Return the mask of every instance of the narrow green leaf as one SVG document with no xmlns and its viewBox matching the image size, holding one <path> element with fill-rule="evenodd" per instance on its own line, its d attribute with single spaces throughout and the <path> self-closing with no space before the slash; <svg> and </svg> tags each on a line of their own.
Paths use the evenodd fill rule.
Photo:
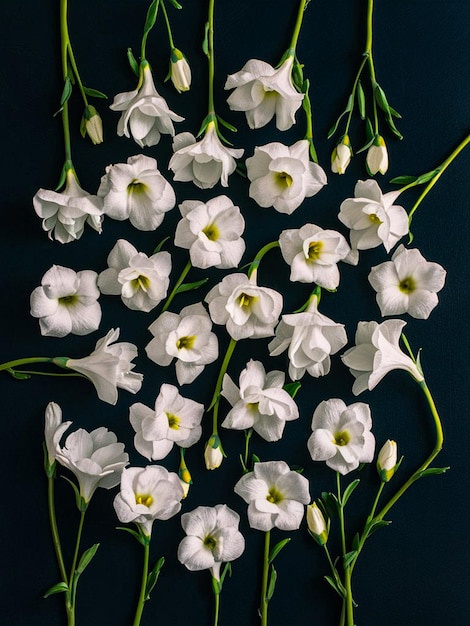
<svg viewBox="0 0 470 626">
<path fill-rule="evenodd" d="M 242 162 L 237 161 L 236 173 L 246 179 L 247 177 L 247 169 L 244 163 Z"/>
<path fill-rule="evenodd" d="M 196 136 L 197 138 L 201 136 L 205 131 L 208 125 L 212 120 L 213 122 L 213 116 L 211 115 L 207 115 L 204 119 L 198 132 Z"/>
<path fill-rule="evenodd" d="M 44 599 L 50 596 L 59 593 L 66 592 L 70 591 L 68 585 L 64 582 L 59 582 L 47 590 L 43 595 Z"/>
<path fill-rule="evenodd" d="M 116 527 L 117 530 L 121 530 L 127 532 L 133 536 L 141 545 L 145 545 L 146 543 L 145 537 L 140 533 L 137 532 L 130 528 L 124 527 Z"/>
<path fill-rule="evenodd" d="M 76 504 L 78 509 L 81 510 L 82 497 L 81 496 L 78 488 L 72 480 L 65 476 L 62 476 L 72 487 L 74 491 L 75 495 Z"/>
<path fill-rule="evenodd" d="M 170 4 L 172 4 L 175 8 L 179 10 L 183 8 L 182 5 L 177 2 L 177 0 L 169 0 Z"/>
<path fill-rule="evenodd" d="M 266 595 L 266 602 L 270 601 L 274 593 L 276 583 L 277 579 L 277 573 L 274 567 L 271 564 L 271 571 L 269 579 L 268 587 Z"/>
<path fill-rule="evenodd" d="M 391 524 L 391 521 L 381 520 L 373 520 L 368 524 L 367 524 L 365 529 L 367 534 L 367 537 L 369 537 L 377 530 L 383 527 L 387 526 Z"/>
<path fill-rule="evenodd" d="M 153 0 L 147 12 L 146 21 L 144 27 L 144 35 L 148 33 L 152 29 L 155 24 L 160 0 Z"/>
<path fill-rule="evenodd" d="M 233 132 L 237 132 L 237 128 L 235 127 L 231 124 L 226 121 L 218 115 L 217 114 L 217 119 L 220 124 L 221 124 L 226 128 Z"/>
<path fill-rule="evenodd" d="M 390 108 L 384 91 L 377 83 L 374 90 L 374 96 L 376 101 L 378 105 L 384 112 L 389 113 Z"/>
<path fill-rule="evenodd" d="M 149 599 L 150 595 L 158 580 L 159 575 L 165 561 L 165 557 L 161 557 L 156 563 L 147 578 L 146 588 L 145 593 L 145 600 Z"/>
<path fill-rule="evenodd" d="M 403 139 L 403 135 L 398 130 L 395 125 L 392 117 L 390 113 L 389 113 L 385 115 L 387 124 L 394 135 L 399 139 Z"/>
<path fill-rule="evenodd" d="M 345 490 L 342 497 L 342 505 L 345 506 L 351 495 L 358 485 L 360 481 L 360 479 L 355 479 L 352 483 L 351 482 Z"/>
<path fill-rule="evenodd" d="M 360 79 L 357 85 L 357 97 L 358 107 L 361 119 L 364 120 L 366 116 L 365 99 L 365 95 Z"/>
<path fill-rule="evenodd" d="M 358 154 L 365 151 L 366 150 L 372 145 L 374 141 L 374 137 L 365 143 L 360 149 L 356 150 L 356 154 Z"/>
<path fill-rule="evenodd" d="M 222 591 L 223 584 L 226 576 L 228 575 L 230 578 L 232 574 L 232 569 L 231 562 L 227 562 L 224 568 L 220 577 L 219 586 L 220 591 Z"/>
<path fill-rule="evenodd" d="M 436 169 L 429 172 L 423 174 L 417 177 L 416 182 L 418 184 L 423 184 L 430 181 L 431 180 L 440 172 L 440 168 L 436 168 Z"/>
<path fill-rule="evenodd" d="M 209 56 L 209 45 L 208 41 L 209 27 L 209 23 L 207 22 L 206 21 L 205 25 L 204 40 L 203 38 L 202 48 L 204 53 L 208 58 Z"/>
<path fill-rule="evenodd" d="M 294 399 L 297 393 L 300 389 L 302 385 L 301 383 L 297 381 L 298 382 L 288 383 L 283 386 L 283 390 L 287 391 L 288 394 Z"/>
<path fill-rule="evenodd" d="M 360 541 L 358 533 L 356 533 L 353 538 L 352 545 L 353 550 L 357 550 L 359 546 L 359 541 Z"/>
<path fill-rule="evenodd" d="M 349 97 L 347 105 L 345 109 L 340 115 L 333 126 L 331 128 L 328 133 L 327 137 L 328 139 L 332 137 L 334 135 L 343 116 L 350 112 L 353 108 L 354 104 L 354 99 L 352 93 Z"/>
<path fill-rule="evenodd" d="M 342 590 L 337 584 L 333 578 L 329 576 L 324 576 L 324 578 L 336 592 L 340 597 L 345 597 L 346 595 L 344 588 L 343 586 Z"/>
<path fill-rule="evenodd" d="M 23 380 L 30 379 L 32 375 L 26 373 L 18 372 L 13 369 L 9 368 L 10 369 L 6 370 L 12 377 L 18 380 Z"/>
<path fill-rule="evenodd" d="M 417 177 L 415 176 L 411 176 L 404 175 L 393 178 L 389 182 L 393 184 L 405 185 L 416 182 L 417 181 Z"/>
<path fill-rule="evenodd" d="M 152 254 L 156 254 L 156 253 L 160 252 L 163 246 L 170 238 L 169 235 L 159 242 L 159 243 L 154 250 Z"/>
<path fill-rule="evenodd" d="M 402 117 L 402 115 L 400 113 L 390 106 L 389 105 L 389 110 L 392 116 L 398 119 L 401 119 Z"/>
<path fill-rule="evenodd" d="M 69 76 L 67 75 L 65 78 L 64 85 L 60 101 L 60 106 L 63 107 L 64 105 L 69 99 L 71 95 L 72 91 L 72 84 Z"/>
<path fill-rule="evenodd" d="M 138 76 L 140 75 L 139 65 L 133 53 L 131 48 L 127 48 L 127 58 L 130 66 L 135 75 Z"/>
<path fill-rule="evenodd" d="M 328 492 L 323 492 L 321 495 L 321 501 L 323 505 L 326 510 L 329 518 L 331 518 L 339 514 L 339 509 L 340 509 L 338 500 L 335 494 Z"/>
<path fill-rule="evenodd" d="M 344 555 L 343 560 L 343 568 L 347 568 L 356 557 L 358 553 L 357 550 L 352 550 Z"/>
<path fill-rule="evenodd" d="M 100 544 L 96 543 L 91 547 L 84 552 L 81 557 L 77 568 L 76 569 L 77 574 L 81 574 L 89 564 L 96 553 L 98 549 Z"/>
<path fill-rule="evenodd" d="M 269 563 L 272 563 L 273 561 L 283 548 L 290 542 L 291 538 L 287 538 L 279 542 L 271 549 L 268 560 Z"/>
<path fill-rule="evenodd" d="M 424 470 L 418 474 L 417 478 L 421 478 L 427 476 L 435 475 L 439 475 L 444 473 L 448 470 L 450 469 L 449 465 L 448 467 L 436 468 L 428 468 Z"/>
<path fill-rule="evenodd" d="M 199 281 L 194 282 L 181 284 L 176 291 L 176 293 L 180 293 L 197 289 L 203 285 L 208 281 L 208 277 Z"/>
<path fill-rule="evenodd" d="M 107 95 L 100 91 L 95 89 L 86 87 L 84 85 L 84 90 L 85 92 L 88 96 L 97 98 L 106 99 L 108 98 Z"/>
</svg>

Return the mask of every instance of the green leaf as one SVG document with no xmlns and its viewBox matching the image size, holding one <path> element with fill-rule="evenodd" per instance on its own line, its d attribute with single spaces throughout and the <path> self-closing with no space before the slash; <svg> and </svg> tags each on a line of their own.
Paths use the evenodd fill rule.
<svg viewBox="0 0 470 626">
<path fill-rule="evenodd" d="M 61 97 L 60 102 L 61 107 L 65 106 L 64 105 L 69 99 L 71 95 L 72 91 L 72 84 L 69 76 L 67 74 L 64 81 L 64 85 Z"/>
<path fill-rule="evenodd" d="M 165 558 L 161 557 L 156 563 L 147 578 L 146 588 L 145 593 L 145 600 L 148 600 L 150 598 L 150 594 L 157 583 L 160 572 L 165 562 Z"/>
<path fill-rule="evenodd" d="M 202 48 L 205 55 L 209 58 L 209 45 L 208 41 L 209 27 L 209 23 L 207 22 L 206 21 L 205 26 L 204 37 L 202 45 Z"/>
<path fill-rule="evenodd" d="M 399 139 L 403 139 L 403 135 L 399 132 L 394 123 L 391 114 L 387 114 L 386 117 L 386 121 L 390 129 L 395 136 Z"/>
<path fill-rule="evenodd" d="M 152 254 L 156 254 L 156 253 L 160 252 L 163 246 L 170 238 L 169 235 L 159 242 L 159 243 L 154 250 Z"/>
<path fill-rule="evenodd" d="M 335 123 L 329 131 L 327 137 L 328 139 L 332 137 L 334 135 L 343 116 L 350 112 L 353 109 L 354 103 L 353 93 L 349 97 L 347 105 L 345 109 L 340 115 Z"/>
<path fill-rule="evenodd" d="M 328 576 L 324 576 L 324 578 L 336 592 L 340 597 L 346 597 L 346 592 L 343 586 L 340 587 L 337 583 L 332 577 Z"/>
<path fill-rule="evenodd" d="M 388 102 L 386 95 L 383 89 L 376 82 L 376 85 L 374 91 L 374 97 L 378 105 L 383 111 L 388 113 L 390 108 Z"/>
<path fill-rule="evenodd" d="M 97 98 L 106 99 L 108 98 L 107 95 L 100 91 L 95 89 L 86 87 L 85 86 L 83 87 L 84 91 L 88 96 Z"/>
<path fill-rule="evenodd" d="M 419 184 L 423 184 L 430 181 L 431 180 L 440 172 L 440 168 L 436 168 L 436 169 L 421 175 L 416 178 L 416 183 Z"/>
<path fill-rule="evenodd" d="M 146 21 L 144 27 L 144 35 L 148 33 L 152 29 L 155 24 L 160 0 L 153 0 L 147 12 Z"/>
<path fill-rule="evenodd" d="M 358 533 L 356 533 L 353 538 L 352 542 L 352 546 L 353 550 L 357 550 L 359 547 L 360 538 Z"/>
<path fill-rule="evenodd" d="M 347 568 L 356 557 L 358 554 L 357 550 L 352 550 L 344 555 L 343 560 L 343 568 Z"/>
<path fill-rule="evenodd" d="M 422 471 L 417 475 L 417 479 L 427 476 L 435 475 L 439 475 L 444 473 L 451 468 L 450 467 L 449 465 L 448 467 L 436 468 L 428 468 Z"/>
<path fill-rule="evenodd" d="M 213 122 L 213 115 L 206 115 L 196 136 L 197 138 L 201 136 L 205 131 L 208 125 L 212 120 Z"/>
<path fill-rule="evenodd" d="M 287 538 L 279 542 L 271 549 L 268 560 L 269 563 L 272 563 L 273 561 L 283 548 L 290 542 L 291 538 Z"/>
<path fill-rule="evenodd" d="M 366 536 L 369 537 L 377 530 L 383 527 L 387 526 L 391 524 L 391 521 L 383 520 L 373 520 L 367 524 L 365 529 L 367 534 Z"/>
<path fill-rule="evenodd" d="M 415 176 L 411 176 L 403 175 L 394 178 L 389 181 L 392 184 L 407 185 L 413 183 L 417 181 L 417 177 Z"/>
<path fill-rule="evenodd" d="M 175 293 L 180 293 L 197 289 L 203 285 L 208 281 L 208 277 L 199 281 L 188 283 L 181 284 L 178 288 Z"/>
<path fill-rule="evenodd" d="M 47 590 L 43 595 L 44 599 L 50 596 L 59 593 L 66 592 L 70 591 L 68 585 L 64 582 L 59 582 Z"/>
<path fill-rule="evenodd" d="M 83 500 L 81 496 L 78 488 L 72 480 L 65 476 L 62 476 L 72 487 L 74 491 L 77 508 L 81 511 L 82 501 Z"/>
<path fill-rule="evenodd" d="M 402 117 L 402 115 L 400 113 L 390 106 L 389 105 L 389 110 L 392 116 L 398 119 L 401 119 Z"/>
<path fill-rule="evenodd" d="M 237 132 L 237 128 L 235 127 L 231 124 L 227 122 L 222 118 L 218 115 L 216 115 L 218 122 L 224 126 L 226 128 L 233 132 Z"/>
<path fill-rule="evenodd" d="M 338 500 L 335 494 L 328 492 L 322 492 L 321 497 L 321 501 L 327 512 L 329 518 L 331 518 L 339 514 L 339 509 L 340 509 Z"/>
<path fill-rule="evenodd" d="M 374 130 L 370 118 L 366 118 L 366 125 L 365 129 L 366 137 L 367 141 L 374 141 L 372 140 L 376 137 L 375 136 Z"/>
<path fill-rule="evenodd" d="M 288 394 L 293 398 L 294 398 L 301 387 L 301 383 L 297 381 L 298 382 L 288 383 L 283 386 L 283 390 L 287 391 Z"/>
<path fill-rule="evenodd" d="M 222 591 L 223 584 L 226 576 L 228 574 L 230 578 L 232 574 L 232 569 L 231 562 L 227 562 L 224 568 L 220 577 L 219 585 L 219 590 Z"/>
<path fill-rule="evenodd" d="M 100 544 L 96 543 L 91 547 L 84 552 L 81 557 L 77 568 L 76 569 L 77 574 L 81 574 L 89 564 L 96 553 L 98 549 Z"/>
<path fill-rule="evenodd" d="M 360 481 L 360 479 L 355 479 L 353 482 L 348 485 L 343 494 L 341 504 L 342 502 L 342 506 L 345 506 L 351 495 L 358 485 Z"/>
<path fill-rule="evenodd" d="M 372 145 L 374 141 L 374 137 L 368 141 L 367 142 L 367 143 L 363 145 L 360 149 L 356 150 L 356 154 L 358 154 L 365 151 L 366 150 Z"/>
<path fill-rule="evenodd" d="M 143 534 L 133 530 L 133 529 L 125 527 L 116 527 L 117 530 L 121 530 L 130 533 L 141 545 L 145 546 L 148 541 L 144 535 Z"/>
<path fill-rule="evenodd" d="M 177 0 L 169 0 L 170 4 L 172 4 L 175 8 L 179 10 L 183 8 L 182 5 L 177 2 Z"/>
<path fill-rule="evenodd" d="M 277 579 L 277 573 L 274 567 L 274 566 L 271 565 L 271 571 L 269 579 L 268 587 L 266 595 L 266 602 L 270 601 L 274 593 L 276 583 Z"/>
<path fill-rule="evenodd" d="M 357 97 L 358 107 L 361 119 L 364 120 L 366 116 L 365 99 L 365 95 L 360 79 L 357 85 Z"/>
<path fill-rule="evenodd" d="M 140 76 L 140 72 L 139 65 L 133 53 L 131 48 L 127 48 L 127 58 L 130 66 L 132 70 L 136 76 Z"/>
<path fill-rule="evenodd" d="M 219 595 L 221 592 L 221 586 L 218 580 L 213 577 L 211 577 L 212 588 L 213 592 L 215 595 Z"/>
<path fill-rule="evenodd" d="M 23 380 L 30 379 L 32 375 L 26 373 L 18 372 L 13 369 L 10 368 L 6 370 L 12 377 L 18 380 Z"/>
<path fill-rule="evenodd" d="M 258 463 L 260 462 L 260 458 L 255 454 L 252 454 L 252 463 L 254 466 L 254 463 Z"/>
</svg>

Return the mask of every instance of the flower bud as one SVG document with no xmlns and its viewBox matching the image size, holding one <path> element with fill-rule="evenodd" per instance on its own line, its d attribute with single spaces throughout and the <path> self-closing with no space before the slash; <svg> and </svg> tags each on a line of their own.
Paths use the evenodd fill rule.
<svg viewBox="0 0 470 626">
<path fill-rule="evenodd" d="M 333 173 L 344 174 L 348 166 L 353 155 L 348 135 L 347 134 L 342 137 L 340 142 L 335 148 L 331 156 L 331 169 Z"/>
<path fill-rule="evenodd" d="M 80 130 L 83 138 L 87 133 L 94 146 L 103 142 L 103 129 L 102 120 L 95 107 L 91 105 L 86 105 L 81 122 Z"/>
<path fill-rule="evenodd" d="M 374 175 L 378 173 L 385 174 L 388 169 L 389 162 L 388 159 L 388 154 L 385 142 L 381 135 L 376 135 L 371 146 L 369 148 L 367 153 L 366 162 L 367 171 L 370 175 Z"/>
<path fill-rule="evenodd" d="M 183 489 L 183 499 L 187 497 L 190 487 L 190 485 L 193 483 L 191 474 L 188 469 L 184 460 L 184 454 L 182 455 L 178 471 L 178 475 L 181 486 Z M 185 449 L 181 449 L 183 453 Z"/>
<path fill-rule="evenodd" d="M 381 449 L 378 456 L 377 463 L 377 471 L 382 482 L 388 482 L 393 476 L 395 472 L 397 464 L 397 445 L 395 441 L 391 440 L 387 440 Z"/>
<path fill-rule="evenodd" d="M 169 74 L 175 88 L 179 93 L 187 91 L 190 89 L 191 81 L 191 70 L 188 62 L 183 53 L 178 48 L 174 48 L 171 50 Z"/>
<path fill-rule="evenodd" d="M 307 506 L 306 513 L 307 522 L 310 533 L 320 546 L 325 545 L 328 539 L 328 527 L 323 514 L 317 504 L 314 502 Z"/>
<path fill-rule="evenodd" d="M 206 467 L 206 469 L 211 470 L 217 469 L 221 464 L 224 456 L 221 444 L 220 439 L 217 434 L 213 434 L 208 441 L 205 448 L 204 456 Z"/>
</svg>

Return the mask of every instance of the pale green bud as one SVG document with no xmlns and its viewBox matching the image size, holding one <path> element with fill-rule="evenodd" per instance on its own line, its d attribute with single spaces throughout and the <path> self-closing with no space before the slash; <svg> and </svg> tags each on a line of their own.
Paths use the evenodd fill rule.
<svg viewBox="0 0 470 626">
<path fill-rule="evenodd" d="M 171 80 L 174 86 L 179 93 L 187 91 L 190 89 L 191 81 L 191 70 L 188 61 L 182 52 L 176 48 L 171 49 L 170 64 L 170 68 L 169 72 Z"/>
<path fill-rule="evenodd" d="M 331 169 L 333 173 L 344 174 L 349 164 L 353 154 L 348 135 L 344 134 L 337 146 L 335 147 L 331 156 Z"/>
<path fill-rule="evenodd" d="M 376 135 L 374 139 L 373 144 L 369 147 L 366 159 L 366 164 L 367 170 L 370 175 L 374 175 L 378 173 L 385 174 L 388 169 L 389 164 L 387 148 L 384 140 L 381 135 Z"/>
<path fill-rule="evenodd" d="M 314 502 L 307 506 L 306 513 L 307 522 L 310 533 L 320 546 L 325 545 L 328 539 L 328 527 L 323 514 L 317 504 Z"/>
<path fill-rule="evenodd" d="M 95 146 L 103 142 L 103 129 L 102 120 L 95 107 L 91 105 L 86 105 L 81 122 L 80 130 L 83 137 L 87 134 Z"/>
<path fill-rule="evenodd" d="M 377 471 L 382 482 L 388 482 L 393 476 L 396 470 L 397 462 L 397 445 L 395 441 L 391 440 L 387 440 L 381 449 L 378 456 L 377 463 Z"/>
</svg>

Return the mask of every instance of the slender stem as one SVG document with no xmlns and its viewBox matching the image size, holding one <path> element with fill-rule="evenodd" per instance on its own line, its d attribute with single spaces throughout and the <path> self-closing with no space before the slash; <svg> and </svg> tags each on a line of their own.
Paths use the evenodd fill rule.
<svg viewBox="0 0 470 626">
<path fill-rule="evenodd" d="M 354 101 L 358 83 L 362 72 L 364 67 L 368 60 L 368 56 L 364 55 L 355 78 L 352 89 L 351 96 Z M 352 106 L 348 114 L 347 120 L 345 128 L 345 134 L 348 134 L 354 108 L 354 106 Z"/>
<path fill-rule="evenodd" d="M 41 376 L 62 377 L 76 377 L 87 378 L 86 376 L 77 372 L 65 374 L 49 372 L 42 372 L 31 370 L 25 370 L 9 369 L 5 371 L 7 371 L 13 375 L 18 374 L 37 375 Z"/>
<path fill-rule="evenodd" d="M 139 626 L 140 624 L 146 597 L 146 589 L 147 585 L 149 564 L 150 542 L 150 537 L 148 541 L 144 543 L 144 554 L 142 574 L 141 587 L 138 602 L 134 619 L 133 626 Z"/>
<path fill-rule="evenodd" d="M 145 28 L 144 31 L 141 43 L 141 62 L 146 59 L 146 46 L 148 35 L 151 29 L 152 28 Z M 160 0 L 153 0 L 149 7 L 147 12 L 146 25 L 150 12 L 156 4 L 157 8 L 156 10 L 157 12 L 160 5 Z"/>
<path fill-rule="evenodd" d="M 57 523 L 56 515 L 54 494 L 55 478 L 53 477 L 48 477 L 48 505 L 49 519 L 54 548 L 59 569 L 62 580 L 67 583 L 67 575 L 62 553 L 60 540 Z"/>
<path fill-rule="evenodd" d="M 0 371 L 5 370 L 12 369 L 18 366 L 23 365 L 46 362 L 49 363 L 53 362 L 53 358 L 49 357 L 32 357 L 28 358 L 17 359 L 0 364 Z"/>
<path fill-rule="evenodd" d="M 179 288 L 183 282 L 190 270 L 192 266 L 191 261 L 188 262 L 182 271 L 170 294 L 164 304 L 161 311 L 162 312 L 166 311 L 169 307 L 175 296 Z"/>
<path fill-rule="evenodd" d="M 232 338 L 231 339 L 220 369 L 214 392 L 210 405 L 213 407 L 213 429 L 212 434 L 218 434 L 218 412 L 220 397 L 220 392 L 222 388 L 223 380 L 225 374 L 228 368 L 229 363 L 238 342 Z"/>
<path fill-rule="evenodd" d="M 167 11 L 164 1 L 165 0 L 160 0 L 160 3 L 161 7 L 164 17 L 166 25 L 168 35 L 169 43 L 171 49 L 175 48 L 172 33 L 172 31 Z"/>
<path fill-rule="evenodd" d="M 381 481 L 380 485 L 373 503 L 370 514 L 367 518 L 366 522 L 365 527 L 361 535 L 354 559 L 351 561 L 350 565 L 351 577 L 355 565 L 360 554 L 369 535 L 369 524 L 374 518 L 378 503 L 385 485 L 385 483 Z"/>
<path fill-rule="evenodd" d="M 344 566 L 344 585 L 346 593 L 345 604 L 346 622 L 347 626 L 354 626 L 353 606 L 351 582 L 351 568 L 349 566 Z M 337 483 L 337 490 L 338 500 L 340 504 L 339 516 L 340 518 L 340 527 L 343 561 L 347 553 L 346 540 L 345 526 L 344 507 L 342 501 L 341 483 L 340 478 L 340 473 L 336 471 Z"/>
<path fill-rule="evenodd" d="M 243 464 L 244 472 L 248 472 L 249 471 L 248 467 L 249 447 L 249 443 L 254 429 L 250 428 L 244 431 L 245 437 L 245 444 L 244 457 Z"/>
<path fill-rule="evenodd" d="M 265 255 L 268 252 L 272 249 L 279 247 L 279 241 L 274 241 L 267 244 L 261 248 L 250 265 L 248 269 L 248 277 L 250 278 L 253 272 L 257 270 L 262 259 Z"/>
<path fill-rule="evenodd" d="M 367 55 L 367 59 L 369 67 L 372 89 L 375 90 L 376 84 L 376 79 L 375 68 L 373 58 L 372 46 L 373 42 L 373 18 L 374 0 L 368 0 L 367 17 L 367 26 L 366 47 L 365 52 Z M 374 129 L 375 134 L 378 134 L 379 130 L 378 119 L 378 113 L 376 100 L 373 93 L 373 97 Z"/>
<path fill-rule="evenodd" d="M 68 53 L 69 43 L 67 17 L 67 0 L 60 0 L 60 19 L 61 41 L 61 52 L 62 72 L 64 83 L 67 79 L 68 73 Z M 65 156 L 66 164 L 71 164 L 72 160 L 71 151 L 70 126 L 69 122 L 68 105 L 68 101 L 65 101 L 62 106 L 62 120 L 64 140 Z"/>
<path fill-rule="evenodd" d="M 304 93 L 304 97 L 302 103 L 306 118 L 306 129 L 305 138 L 309 144 L 309 148 L 310 156 L 313 162 L 318 163 L 318 158 L 314 143 L 313 136 L 313 119 L 312 112 L 311 103 L 309 95 L 309 89 L 308 87 Z"/>
<path fill-rule="evenodd" d="M 209 5 L 207 26 L 208 62 L 208 116 L 215 116 L 214 93 L 215 58 L 214 57 L 214 10 L 215 0 L 209 0 Z"/>
<path fill-rule="evenodd" d="M 214 619 L 213 626 L 218 626 L 219 621 L 220 601 L 220 591 L 216 592 L 214 584 L 213 583 L 214 599 Z M 218 582 L 214 578 L 213 581 Z"/>
<path fill-rule="evenodd" d="M 300 0 L 299 10 L 298 11 L 295 25 L 290 43 L 289 50 L 291 56 L 295 55 L 296 48 L 298 41 L 303 20 L 305 10 L 307 5 L 310 0 Z"/>
<path fill-rule="evenodd" d="M 266 531 L 265 534 L 264 548 L 263 565 L 262 577 L 261 592 L 260 608 L 261 622 L 261 626 L 267 626 L 268 622 L 268 606 L 267 593 L 269 569 L 270 536 L 270 531 Z"/>
<path fill-rule="evenodd" d="M 69 60 L 81 94 L 83 100 L 85 105 L 88 106 L 88 101 L 87 97 L 79 72 L 71 44 L 70 39 L 68 39 L 68 43 L 67 47 Z"/>
</svg>

